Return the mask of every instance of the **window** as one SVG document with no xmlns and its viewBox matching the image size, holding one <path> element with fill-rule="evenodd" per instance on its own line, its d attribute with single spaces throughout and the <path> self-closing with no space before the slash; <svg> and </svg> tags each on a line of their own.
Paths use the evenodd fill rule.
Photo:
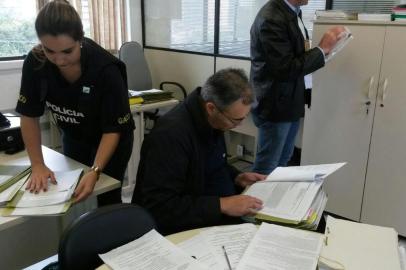
<svg viewBox="0 0 406 270">
<path fill-rule="evenodd" d="M 220 17 L 220 34 L 219 55 L 225 55 L 249 57 L 250 53 L 250 28 L 260 8 L 268 2 L 268 0 L 221 0 Z M 325 9 L 326 5 L 326 0 L 312 0 L 305 6 L 301 7 L 303 14 L 303 20 L 309 32 L 310 38 L 312 33 L 314 15 L 316 10 L 321 9 Z"/>
<path fill-rule="evenodd" d="M 36 36 L 34 24 L 36 15 L 36 0 L 2 0 L 0 3 L 0 58 L 5 59 L 11 59 L 20 57 L 27 54 L 38 41 Z"/>
<path fill-rule="evenodd" d="M 360 12 L 379 13 L 391 13 L 392 7 L 399 4 L 401 2 L 398 0 L 344 0 L 333 0 L 332 9 L 348 10 Z"/>
<path fill-rule="evenodd" d="M 302 15 L 303 21 L 309 33 L 310 39 L 312 38 L 313 24 L 313 22 L 315 18 L 315 11 L 318 10 L 322 10 L 326 9 L 326 0 L 310 0 L 307 5 L 301 7 L 302 11 Z"/>
<path fill-rule="evenodd" d="M 173 49 L 214 54 L 214 28 L 215 0 L 148 0 L 144 2 L 145 46 Z"/>
<path fill-rule="evenodd" d="M 215 45 L 216 13 L 215 8 L 217 0 L 144 0 L 144 20 L 145 46 L 150 47 L 172 49 L 226 56 L 241 57 L 246 58 L 250 56 L 250 30 L 252 23 L 260 9 L 269 0 L 219 0 L 220 6 L 218 22 L 219 36 L 219 42 Z M 314 17 L 314 13 L 316 9 L 325 9 L 326 4 L 326 0 L 311 0 L 307 6 L 302 7 L 304 21 L 311 35 L 312 29 L 312 21 Z"/>
<path fill-rule="evenodd" d="M 250 28 L 259 10 L 268 0 L 222 0 L 220 3 L 220 25 L 219 48 L 219 54 L 226 55 L 249 57 L 250 53 Z"/>
</svg>

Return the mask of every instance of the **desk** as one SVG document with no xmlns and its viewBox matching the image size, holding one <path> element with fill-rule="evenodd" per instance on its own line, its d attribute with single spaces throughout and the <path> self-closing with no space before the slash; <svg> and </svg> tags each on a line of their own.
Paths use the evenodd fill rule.
<svg viewBox="0 0 406 270">
<path fill-rule="evenodd" d="M 65 227 L 78 216 L 97 206 L 96 200 L 95 196 L 120 187 L 120 182 L 102 173 L 98 182 L 97 182 L 93 193 L 89 199 L 81 203 L 74 205 L 66 214 L 61 216 L 39 217 L 0 217 L 0 269 L 14 269 L 21 268 L 56 253 L 60 235 Z M 61 170 L 68 170 L 88 167 L 44 146 L 42 148 L 45 162 L 49 168 L 56 171 Z M 27 153 L 25 151 L 12 155 L 7 155 L 0 152 L 0 164 L 11 165 L 26 165 L 30 164 Z"/>
<path fill-rule="evenodd" d="M 175 99 L 164 101 L 146 104 L 141 104 L 131 105 L 130 107 L 133 118 L 135 122 L 136 129 L 134 131 L 134 140 L 132 154 L 128 164 L 127 172 L 128 182 L 123 184 L 123 194 L 129 194 L 129 198 L 125 198 L 124 202 L 128 202 L 131 200 L 132 192 L 135 186 L 136 181 L 136 177 L 138 166 L 140 159 L 140 153 L 141 147 L 144 137 L 144 112 L 146 111 L 158 109 L 166 107 L 170 107 L 175 105 L 179 103 L 179 101 Z"/>
</svg>

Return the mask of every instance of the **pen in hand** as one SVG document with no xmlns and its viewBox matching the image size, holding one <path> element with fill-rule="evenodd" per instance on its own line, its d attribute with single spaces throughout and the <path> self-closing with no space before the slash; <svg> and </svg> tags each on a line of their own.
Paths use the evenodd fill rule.
<svg viewBox="0 0 406 270">
<path fill-rule="evenodd" d="M 222 247 L 224 254 L 225 257 L 228 265 L 229 270 L 233 270 L 232 269 L 229 258 L 226 251 L 225 246 L 222 246 Z"/>
</svg>

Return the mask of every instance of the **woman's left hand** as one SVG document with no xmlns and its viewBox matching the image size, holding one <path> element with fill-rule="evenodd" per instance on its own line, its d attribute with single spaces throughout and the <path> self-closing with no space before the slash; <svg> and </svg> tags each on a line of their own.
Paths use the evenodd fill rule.
<svg viewBox="0 0 406 270">
<path fill-rule="evenodd" d="M 87 171 L 81 179 L 73 195 L 74 199 L 75 197 L 74 203 L 76 203 L 82 201 L 88 197 L 93 191 L 95 185 L 98 179 L 98 176 L 96 172 L 92 171 Z"/>
</svg>

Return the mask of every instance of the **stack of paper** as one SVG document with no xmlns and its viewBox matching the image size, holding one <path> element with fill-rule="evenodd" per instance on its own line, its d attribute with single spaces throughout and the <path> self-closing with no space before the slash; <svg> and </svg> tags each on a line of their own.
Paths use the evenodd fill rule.
<svg viewBox="0 0 406 270">
<path fill-rule="evenodd" d="M 327 196 L 321 188 L 325 178 L 332 173 L 342 167 L 346 163 L 337 163 L 335 164 L 328 164 L 304 166 L 286 167 L 279 167 L 272 172 L 265 180 L 254 184 L 245 190 L 244 194 L 259 198 L 264 202 L 263 208 L 254 217 L 259 221 L 265 221 L 312 229 L 316 229 L 326 205 L 327 200 Z"/>
<path fill-rule="evenodd" d="M 152 230 L 143 236 L 133 241 L 99 256 L 110 268 L 120 270 L 124 269 L 145 270 L 157 269 L 176 270 L 180 269 L 185 270 L 197 270 L 210 269 L 200 264 L 197 260 L 189 256 L 178 247 L 154 230 Z"/>
<path fill-rule="evenodd" d="M 312 270 L 316 269 L 317 262 L 321 248 L 323 235 L 316 233 L 263 223 L 259 228 L 251 224 L 234 225 L 228 226 L 214 227 L 204 231 L 197 235 L 177 245 L 190 256 L 197 259 L 202 265 L 214 270 L 237 269 L 252 269 L 263 270 L 276 269 L 280 270 L 287 269 L 295 269 Z"/>
<path fill-rule="evenodd" d="M 315 14 L 317 19 L 322 19 L 341 20 L 357 20 L 357 12 L 350 11 L 336 10 L 316 10 Z"/>
<path fill-rule="evenodd" d="M 213 227 L 200 233 L 196 236 L 178 244 L 179 247 L 190 256 L 196 259 L 203 265 L 207 266 L 211 269 L 228 269 L 228 263 L 230 263 L 231 268 L 235 269 L 249 244 L 257 231 L 257 227 L 252 224 L 248 223 L 246 224 L 225 226 Z M 227 258 L 226 260 L 225 254 L 227 254 Z"/>
<path fill-rule="evenodd" d="M 77 170 L 58 172 L 54 172 L 58 183 L 57 185 L 49 184 L 47 192 L 42 191 L 38 194 L 29 192 L 26 188 L 28 176 L 17 183 L 19 185 L 15 196 L 7 203 L 5 208 L 2 209 L 2 216 L 20 216 L 53 215 L 65 213 L 71 204 L 71 198 L 74 191 L 84 169 L 77 169 Z"/>
<path fill-rule="evenodd" d="M 155 89 L 151 89 L 151 90 L 138 91 L 132 90 L 128 90 L 129 92 L 129 101 L 131 105 L 135 104 L 144 103 L 151 103 L 160 101 L 169 100 L 173 98 L 173 94 L 172 92 Z"/>
</svg>

